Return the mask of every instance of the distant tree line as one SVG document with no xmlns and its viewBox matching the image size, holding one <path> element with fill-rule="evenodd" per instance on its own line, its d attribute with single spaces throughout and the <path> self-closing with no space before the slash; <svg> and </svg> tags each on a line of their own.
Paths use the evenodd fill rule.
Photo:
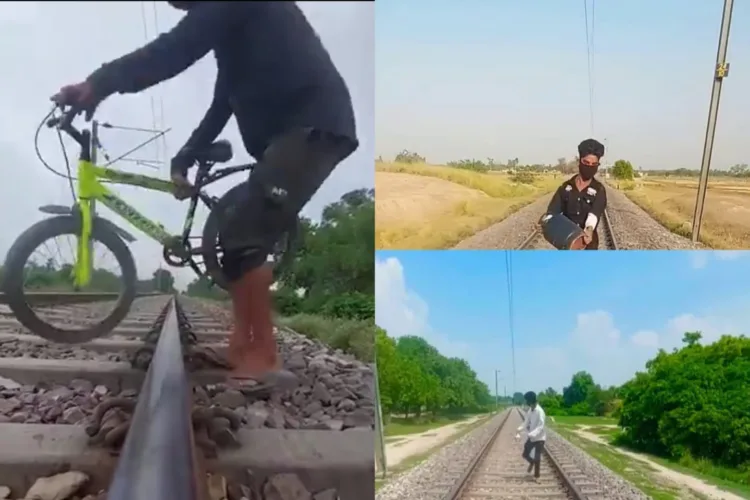
<svg viewBox="0 0 750 500">
<path fill-rule="evenodd" d="M 484 160 L 473 159 L 463 159 L 448 162 L 446 166 L 480 172 L 505 171 L 539 173 L 548 172 L 557 172 L 572 175 L 578 172 L 579 159 L 575 156 L 569 159 L 564 157 L 558 158 L 556 164 L 521 164 L 518 158 L 509 159 L 504 162 L 499 162 L 492 158 L 488 158 Z M 632 180 L 641 169 L 636 169 L 629 160 L 619 159 L 613 163 L 610 172 L 613 177 L 620 180 Z M 750 178 L 750 166 L 746 164 L 736 164 L 726 169 L 712 168 L 711 176 L 720 177 Z M 680 169 L 648 169 L 648 173 L 655 176 L 696 177 L 700 176 L 700 169 L 695 169 L 678 168 Z M 425 157 L 413 151 L 404 150 L 395 156 L 394 162 L 409 164 L 423 164 L 428 162 Z M 383 161 L 382 157 L 378 157 L 378 161 Z"/>
<path fill-rule="evenodd" d="M 485 384 L 477 379 L 476 374 L 465 360 L 453 357 L 449 358 L 441 354 L 423 338 L 415 336 L 389 337 L 384 329 L 376 328 L 375 346 L 381 404 L 385 419 L 392 414 L 415 417 L 461 414 L 486 411 L 494 406 L 494 400 Z"/>
</svg>

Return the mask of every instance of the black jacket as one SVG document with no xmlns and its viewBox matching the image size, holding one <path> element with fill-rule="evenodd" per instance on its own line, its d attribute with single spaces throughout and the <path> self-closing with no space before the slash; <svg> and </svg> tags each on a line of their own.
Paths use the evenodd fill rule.
<svg viewBox="0 0 750 500">
<path fill-rule="evenodd" d="M 548 206 L 547 214 L 563 214 L 584 229 L 587 217 L 591 212 L 596 218 L 597 222 L 597 226 L 602 217 L 607 205 L 606 188 L 595 178 L 592 179 L 589 185 L 583 192 L 578 192 L 575 181 L 577 174 L 569 179 L 562 183 L 553 196 Z"/>
<path fill-rule="evenodd" d="M 344 81 L 311 25 L 294 2 L 205 1 L 193 3 L 183 18 L 170 32 L 163 34 L 142 48 L 104 65 L 89 77 L 95 91 L 103 97 L 114 93 L 137 93 L 181 73 L 213 50 L 216 57 L 218 72 L 213 101 L 205 116 L 185 145 L 200 148 L 214 141 L 234 113 L 245 146 L 249 153 L 258 160 L 274 137 L 294 127 L 311 127 L 352 139 L 356 148 L 356 128 L 350 94 Z"/>
</svg>

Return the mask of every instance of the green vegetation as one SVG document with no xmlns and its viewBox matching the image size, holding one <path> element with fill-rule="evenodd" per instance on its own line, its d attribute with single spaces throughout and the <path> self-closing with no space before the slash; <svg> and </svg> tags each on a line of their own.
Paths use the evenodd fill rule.
<svg viewBox="0 0 750 500">
<path fill-rule="evenodd" d="M 579 426 L 587 426 L 586 431 L 600 436 L 615 446 L 647 454 L 663 465 L 702 476 L 721 486 L 728 485 L 746 494 L 750 492 L 750 386 L 750 339 L 743 336 L 725 336 L 713 344 L 701 345 L 701 332 L 685 332 L 683 339 L 684 346 L 671 352 L 660 350 L 654 359 L 647 362 L 646 369 L 620 387 L 603 388 L 596 384 L 590 374 L 583 372 L 576 373 L 561 395 L 550 388 L 538 394 L 540 403 L 547 413 L 554 417 L 555 427 L 567 436 Z"/>
<path fill-rule="evenodd" d="M 446 166 L 485 173 L 495 171 L 518 172 L 538 173 L 555 171 L 571 175 L 578 172 L 578 156 L 570 158 L 558 158 L 556 164 L 521 164 L 518 158 L 509 159 L 504 163 L 495 161 L 492 157 L 483 161 L 475 159 L 464 159 L 447 162 Z M 711 178 L 727 178 L 750 179 L 750 166 L 746 164 L 735 164 L 728 167 L 711 168 Z M 636 175 L 636 169 L 629 160 L 617 159 L 609 171 L 616 180 L 632 180 Z M 670 170 L 660 169 L 648 169 L 648 175 L 670 177 L 699 177 L 700 169 L 679 168 Z M 395 156 L 393 162 L 401 164 L 428 164 L 427 159 L 414 151 L 404 150 Z M 381 163 L 388 162 L 381 157 L 376 160 Z"/>
<path fill-rule="evenodd" d="M 715 343 L 705 346 L 699 343 L 701 336 L 700 332 L 687 332 L 684 337 L 685 348 L 669 353 L 662 351 L 652 360 L 647 363 L 647 372 L 639 373 L 622 387 L 623 402 L 620 423 L 624 430 L 615 442 L 643 451 L 675 460 L 686 466 L 704 471 L 722 469 L 724 478 L 750 485 L 750 351 L 750 338 L 725 336 Z M 737 474 L 730 474 L 729 469 L 734 469 Z"/>
<path fill-rule="evenodd" d="M 72 264 L 56 264 L 53 259 L 48 259 L 42 264 L 32 261 L 26 264 L 25 292 L 73 292 L 72 279 Z M 93 293 L 97 292 L 110 293 L 116 293 L 120 291 L 122 284 L 120 277 L 108 270 L 99 268 L 92 270 L 91 282 L 81 291 Z M 173 293 L 174 289 L 174 279 L 171 273 L 164 269 L 157 269 L 153 274 L 151 279 L 137 281 L 137 290 L 142 293 L 155 292 Z M 3 278 L 3 266 L 0 266 L 0 283 Z"/>
<path fill-rule="evenodd" d="M 396 339 L 389 337 L 383 329 L 377 328 L 375 339 L 381 407 L 386 425 L 392 422 L 396 424 L 388 433 L 411 433 L 437 426 L 431 423 L 449 423 L 466 415 L 487 412 L 494 408 L 494 402 L 486 385 L 478 380 L 466 361 L 462 359 L 445 357 L 421 337 L 406 336 Z"/>
<path fill-rule="evenodd" d="M 617 160 L 614 165 L 611 169 L 611 173 L 614 178 L 620 180 L 633 180 L 635 174 L 634 169 L 632 165 L 629 161 L 623 160 Z"/>
<path fill-rule="evenodd" d="M 374 314 L 374 189 L 360 189 L 344 194 L 339 201 L 330 204 L 324 208 L 320 222 L 303 219 L 300 228 L 295 261 L 279 276 L 274 294 L 275 306 L 279 316 L 278 323 L 311 338 L 318 339 L 330 346 L 347 352 L 366 362 L 373 362 Z M 228 293 L 211 286 L 206 280 L 196 279 L 188 285 L 186 295 L 217 300 L 228 300 Z"/>
</svg>

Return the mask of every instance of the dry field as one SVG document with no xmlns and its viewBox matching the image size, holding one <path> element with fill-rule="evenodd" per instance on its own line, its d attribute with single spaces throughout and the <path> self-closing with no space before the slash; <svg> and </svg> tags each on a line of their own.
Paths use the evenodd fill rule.
<svg viewBox="0 0 750 500">
<path fill-rule="evenodd" d="M 508 174 L 500 173 L 481 173 L 455 168 L 441 166 L 376 163 L 376 249 L 442 249 L 451 247 L 460 241 L 501 220 L 527 204 L 552 191 L 561 181 L 562 176 L 538 175 L 531 184 L 513 182 Z"/>
<path fill-rule="evenodd" d="M 706 196 L 703 219 L 700 235 L 701 242 L 715 249 L 750 249 L 750 181 L 722 178 L 714 180 L 710 179 Z M 691 234 L 693 214 L 697 192 L 697 179 L 690 178 L 658 177 L 647 177 L 636 184 L 621 182 L 619 186 L 628 197 L 646 211 L 660 223 L 672 232 L 689 237 Z M 610 181 L 610 185 L 617 186 L 617 181 Z"/>
</svg>

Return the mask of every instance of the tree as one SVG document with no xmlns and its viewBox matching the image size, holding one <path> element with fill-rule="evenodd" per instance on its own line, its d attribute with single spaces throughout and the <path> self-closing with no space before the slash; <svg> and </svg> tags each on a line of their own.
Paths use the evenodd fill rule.
<svg viewBox="0 0 750 500">
<path fill-rule="evenodd" d="M 662 350 L 646 364 L 646 371 L 639 373 L 622 387 L 622 409 L 619 424 L 624 427 L 622 441 L 637 449 L 677 459 L 686 456 L 709 459 L 715 463 L 731 467 L 740 467 L 750 463 L 750 400 L 747 396 L 750 385 L 750 338 L 725 336 L 716 342 L 706 346 L 699 344 L 699 332 L 687 332 L 683 338 L 686 345 L 681 349 L 668 353 Z"/>
<path fill-rule="evenodd" d="M 593 378 L 588 372 L 580 371 L 573 375 L 571 382 L 571 384 L 563 389 L 563 399 L 565 406 L 569 408 L 586 401 L 595 384 L 594 383 Z"/>
<path fill-rule="evenodd" d="M 623 160 L 617 160 L 614 164 L 610 171 L 612 175 L 615 179 L 622 180 L 632 180 L 634 177 L 634 169 L 632 165 L 629 161 Z"/>
<path fill-rule="evenodd" d="M 698 344 L 702 338 L 702 334 L 698 330 L 693 332 L 685 332 L 682 340 L 688 347 L 693 346 Z"/>
<path fill-rule="evenodd" d="M 175 290 L 174 285 L 174 278 L 170 271 L 162 268 L 158 268 L 153 274 L 152 280 L 153 284 L 153 289 L 165 293 L 174 293 Z"/>
<path fill-rule="evenodd" d="M 409 164 L 422 163 L 426 163 L 426 159 L 418 154 L 407 150 L 404 150 L 396 155 L 395 160 L 396 163 L 404 163 Z"/>
<path fill-rule="evenodd" d="M 346 193 L 337 201 L 324 207 L 319 223 L 303 218 L 300 223 L 294 259 L 278 277 L 274 298 L 276 310 L 285 317 L 301 314 L 310 314 L 336 318 L 368 320 L 374 317 L 374 268 L 372 261 L 374 251 L 374 189 L 358 189 Z M 226 292 L 212 288 L 206 279 L 196 279 L 188 286 L 187 295 L 211 298 L 227 298 Z"/>
<path fill-rule="evenodd" d="M 376 354 L 381 402 L 384 412 L 388 414 L 395 412 L 408 416 L 422 417 L 426 411 L 431 416 L 442 414 L 459 414 L 487 410 L 495 403 L 486 384 L 477 380 L 476 375 L 464 359 L 445 357 L 424 339 L 416 336 L 406 336 L 395 339 L 388 337 L 385 331 L 377 328 L 375 339 Z"/>
</svg>

